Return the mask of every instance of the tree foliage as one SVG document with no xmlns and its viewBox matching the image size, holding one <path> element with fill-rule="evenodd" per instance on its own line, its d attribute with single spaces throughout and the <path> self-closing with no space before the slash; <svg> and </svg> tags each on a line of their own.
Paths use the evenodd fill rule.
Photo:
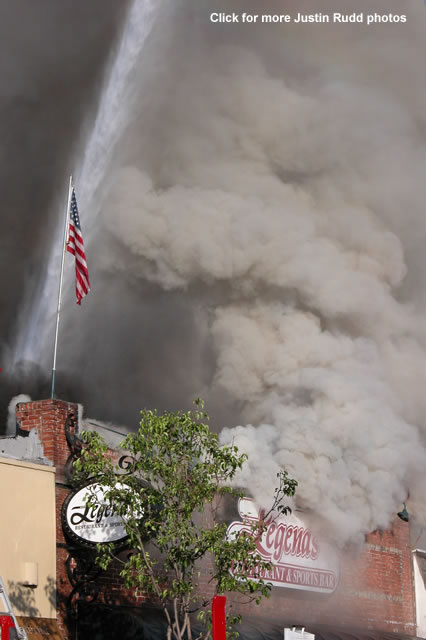
<svg viewBox="0 0 426 640">
<path fill-rule="evenodd" d="M 234 446 L 221 446 L 207 424 L 208 415 L 204 412 L 202 402 L 198 400 L 194 411 L 159 414 L 153 410 L 142 411 L 139 432 L 127 436 L 120 445 L 127 453 L 127 467 L 125 473 L 109 458 L 107 446 L 98 432 L 83 433 L 84 445 L 80 459 L 75 462 L 75 480 L 80 483 L 94 478 L 107 489 L 103 497 L 124 520 L 132 552 L 124 563 L 121 572 L 125 585 L 158 599 L 166 616 L 168 627 L 168 640 L 193 639 L 191 614 L 198 611 L 198 619 L 204 621 L 205 630 L 198 636 L 199 640 L 209 637 L 209 598 L 205 598 L 200 585 L 200 562 L 207 554 L 212 554 L 209 579 L 216 593 L 235 592 L 259 603 L 263 596 L 268 596 L 271 586 L 256 576 L 272 567 L 256 553 L 256 537 L 262 535 L 266 524 L 259 522 L 248 535 L 246 531 L 231 539 L 226 538 L 226 524 L 219 521 L 217 511 L 221 496 L 226 494 L 237 497 L 243 495 L 229 484 L 248 458 Z M 289 509 L 284 503 L 285 496 L 294 495 L 297 482 L 281 471 L 271 508 L 265 516 L 265 522 L 273 511 L 286 513 Z M 114 545 L 98 545 L 98 563 L 106 569 L 115 556 Z M 239 621 L 239 616 L 228 616 L 230 624 Z"/>
</svg>

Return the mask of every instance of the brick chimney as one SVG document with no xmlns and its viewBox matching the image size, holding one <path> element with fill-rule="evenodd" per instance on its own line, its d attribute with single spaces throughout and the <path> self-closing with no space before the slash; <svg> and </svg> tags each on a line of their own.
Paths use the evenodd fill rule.
<svg viewBox="0 0 426 640">
<path fill-rule="evenodd" d="M 64 470 L 66 461 L 71 453 L 66 440 L 66 418 L 72 414 L 75 418 L 75 426 L 72 431 L 78 432 L 78 404 L 55 399 L 48 399 L 39 401 L 20 403 L 16 407 L 17 424 L 22 436 L 35 428 L 43 448 L 44 456 L 55 465 L 58 480 L 64 479 Z"/>
</svg>

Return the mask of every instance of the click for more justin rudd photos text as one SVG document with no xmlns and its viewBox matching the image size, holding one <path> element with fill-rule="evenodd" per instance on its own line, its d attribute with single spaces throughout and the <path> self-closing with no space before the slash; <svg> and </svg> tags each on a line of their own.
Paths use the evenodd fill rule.
<svg viewBox="0 0 426 640">
<path fill-rule="evenodd" d="M 212 12 L 210 15 L 210 21 L 214 23 L 295 23 L 340 23 L 344 24 L 357 23 L 364 23 L 368 25 L 376 24 L 407 23 L 407 18 L 406 14 L 400 14 L 386 13 L 388 14 L 356 12 L 347 14 L 336 12 L 331 14 L 325 13 L 304 14 L 299 12 L 294 14 L 251 14 L 246 12 L 238 13 Z"/>
</svg>

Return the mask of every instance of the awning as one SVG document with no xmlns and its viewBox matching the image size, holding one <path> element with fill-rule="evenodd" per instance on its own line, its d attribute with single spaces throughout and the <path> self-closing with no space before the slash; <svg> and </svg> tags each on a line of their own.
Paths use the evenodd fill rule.
<svg viewBox="0 0 426 640">
<path fill-rule="evenodd" d="M 24 628 L 25 631 L 29 640 L 64 640 L 58 626 L 57 620 L 48 618 L 30 617 L 17 616 L 17 621 L 20 627 Z"/>
</svg>

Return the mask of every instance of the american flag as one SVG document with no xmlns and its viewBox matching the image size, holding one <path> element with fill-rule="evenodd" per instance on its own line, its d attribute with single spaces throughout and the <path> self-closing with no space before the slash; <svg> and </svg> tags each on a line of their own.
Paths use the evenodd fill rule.
<svg viewBox="0 0 426 640">
<path fill-rule="evenodd" d="M 76 292 L 77 304 L 80 305 L 82 299 L 90 290 L 90 284 L 82 234 L 81 230 L 76 198 L 74 188 L 72 194 L 70 210 L 69 233 L 67 244 L 67 251 L 75 256 L 76 288 Z"/>
</svg>

